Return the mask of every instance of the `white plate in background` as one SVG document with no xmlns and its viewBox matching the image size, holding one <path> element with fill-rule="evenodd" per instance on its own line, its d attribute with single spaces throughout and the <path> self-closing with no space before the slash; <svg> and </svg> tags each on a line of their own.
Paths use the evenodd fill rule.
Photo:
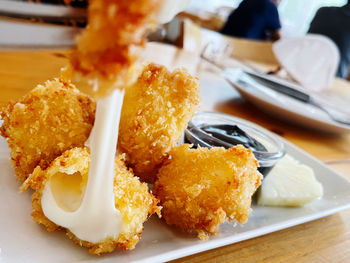
<svg viewBox="0 0 350 263">
<path fill-rule="evenodd" d="M 70 48 L 75 46 L 75 37 L 81 32 L 81 28 L 45 23 L 33 23 L 29 21 L 31 20 L 7 18 L 7 16 L 22 17 L 33 17 L 40 16 L 48 18 L 61 18 L 68 17 L 78 21 L 87 16 L 85 8 L 74 8 L 65 6 L 49 4 L 41 4 L 34 1 L 29 1 L 25 2 L 21 1 L 5 0 L 1 0 L 0 3 L 0 49 L 36 49 L 59 48 Z"/>
<path fill-rule="evenodd" d="M 223 71 L 223 75 L 240 93 L 244 98 L 252 103 L 265 112 L 274 117 L 292 122 L 306 127 L 324 131 L 324 132 L 335 133 L 350 133 L 350 125 L 343 124 L 332 120 L 327 113 L 316 107 L 302 102 L 268 88 L 265 88 L 260 85 L 252 87 L 240 84 L 238 80 L 239 78 L 239 69 L 227 69 Z M 285 82 L 276 78 L 271 77 L 272 80 L 285 85 Z"/>
<path fill-rule="evenodd" d="M 242 227 L 227 223 L 222 225 L 218 234 L 205 241 L 198 240 L 195 235 L 185 234 L 173 227 L 169 227 L 161 220 L 154 216 L 145 224 L 145 231 L 135 249 L 131 251 L 117 251 L 99 257 L 90 255 L 85 248 L 80 248 L 67 238 L 62 230 L 49 233 L 41 226 L 35 223 L 30 216 L 31 210 L 30 190 L 23 194 L 18 193 L 19 184 L 14 177 L 14 172 L 10 165 L 9 152 L 5 140 L 0 139 L 0 168 L 2 172 L 0 179 L 0 198 L 1 202 L 0 217 L 0 262 L 102 262 L 106 263 L 113 262 L 163 262 L 259 236 L 316 219 L 350 208 L 350 182 L 305 152 L 283 139 L 286 145 L 286 152 L 298 160 L 313 168 L 317 178 L 322 184 L 324 188 L 324 194 L 323 198 L 301 208 L 254 207 L 247 223 Z M 253 124 L 258 129 L 265 130 L 259 126 Z"/>
</svg>

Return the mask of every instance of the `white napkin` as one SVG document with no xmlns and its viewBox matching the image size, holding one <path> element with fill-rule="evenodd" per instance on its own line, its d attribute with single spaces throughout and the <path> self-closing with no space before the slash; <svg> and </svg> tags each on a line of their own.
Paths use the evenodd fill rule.
<svg viewBox="0 0 350 263">
<path fill-rule="evenodd" d="M 283 68 L 304 88 L 311 91 L 319 91 L 323 89 L 331 87 L 339 62 L 340 57 L 339 52 L 335 44 L 328 38 L 320 35 L 308 34 L 307 36 L 282 39 L 274 43 L 273 50 L 276 57 Z"/>
</svg>

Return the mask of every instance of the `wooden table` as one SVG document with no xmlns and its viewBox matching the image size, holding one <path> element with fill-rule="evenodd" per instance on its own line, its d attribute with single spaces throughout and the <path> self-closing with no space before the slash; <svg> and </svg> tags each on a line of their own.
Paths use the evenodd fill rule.
<svg viewBox="0 0 350 263">
<path fill-rule="evenodd" d="M 180 259 L 174 262 L 286 262 L 294 263 L 299 262 L 350 262 L 350 209 L 324 218 L 259 237 Z M 265 114 L 246 101 L 226 83 L 218 81 L 212 88 L 202 89 L 202 109 L 210 109 L 235 115 L 257 123 L 262 126 L 278 134 L 322 161 L 327 162 L 334 162 L 345 159 L 350 159 L 350 134 L 338 135 L 332 135 L 320 133 L 302 128 L 273 118 L 266 118 Z M 20 52 L 0 51 L 0 105 L 4 105 L 11 99 L 15 100 L 40 83 L 59 75 L 59 69 L 67 63 L 66 51 L 46 51 Z M 158 46 L 154 44 L 157 51 L 155 56 L 149 55 L 146 60 L 154 58 L 158 62 L 168 64 L 172 67 L 181 65 L 192 67 L 192 71 L 198 68 L 198 58 L 184 51 L 178 50 L 168 46 Z M 350 162 L 331 165 L 342 174 L 350 179 Z"/>
</svg>

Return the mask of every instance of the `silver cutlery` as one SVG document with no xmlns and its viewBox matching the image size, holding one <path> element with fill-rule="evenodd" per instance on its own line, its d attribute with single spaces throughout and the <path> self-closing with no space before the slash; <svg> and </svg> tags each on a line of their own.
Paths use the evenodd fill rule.
<svg viewBox="0 0 350 263">
<path fill-rule="evenodd" d="M 242 74 L 253 80 L 248 82 L 239 77 L 237 80 L 238 84 L 249 87 L 255 89 L 259 88 L 259 85 L 270 89 L 293 98 L 304 103 L 311 105 L 321 110 L 327 114 L 333 121 L 346 125 L 350 125 L 350 114 L 345 112 L 340 111 L 330 106 L 326 106 L 318 102 L 316 98 L 311 95 L 296 88 L 292 87 L 292 85 L 283 84 L 279 82 L 273 80 L 269 75 L 259 72 L 252 68 L 248 67 L 246 71 L 242 69 Z M 226 75 L 229 74 L 229 70 L 215 61 L 209 58 L 205 55 L 208 48 L 207 45 L 203 50 L 200 55 L 201 59 L 202 59 L 213 65 L 221 70 L 225 74 L 222 74 L 229 83 L 234 84 L 231 79 Z"/>
<path fill-rule="evenodd" d="M 236 81 L 241 85 L 246 86 L 253 88 L 258 88 L 254 85 L 262 85 L 262 86 L 273 90 L 279 93 L 286 95 L 304 103 L 311 105 L 327 113 L 330 118 L 335 121 L 346 125 L 350 125 L 350 114 L 346 113 L 347 112 L 342 112 L 329 106 L 326 106 L 317 102 L 317 101 L 314 97 L 307 93 L 299 90 L 290 86 L 285 85 L 281 83 L 273 81 L 273 80 L 260 74 L 246 71 L 241 71 L 255 81 L 253 82 L 248 82 L 240 78 Z"/>
</svg>

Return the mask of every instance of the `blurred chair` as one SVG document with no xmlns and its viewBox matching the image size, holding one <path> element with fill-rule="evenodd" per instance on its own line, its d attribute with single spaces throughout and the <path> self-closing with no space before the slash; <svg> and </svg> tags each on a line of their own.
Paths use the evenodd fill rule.
<svg viewBox="0 0 350 263">
<path fill-rule="evenodd" d="M 249 60 L 269 64 L 274 64 L 278 65 L 278 62 L 273 52 L 272 47 L 272 43 L 265 41 L 256 41 L 225 36 L 219 33 L 199 27 L 193 23 L 189 20 L 184 20 L 182 26 L 182 48 L 199 54 L 209 43 L 219 46 L 224 47 L 228 44 L 232 47 L 232 51 L 231 56 L 236 59 L 241 60 Z"/>
<path fill-rule="evenodd" d="M 178 14 L 177 17 L 178 18 L 182 20 L 186 20 L 186 19 L 190 20 L 198 26 L 204 28 L 211 30 L 218 31 L 221 29 L 225 22 L 227 18 L 226 9 L 223 8 L 214 10 L 209 10 L 211 11 L 201 9 L 193 8 L 189 8 L 184 11 Z"/>
</svg>

